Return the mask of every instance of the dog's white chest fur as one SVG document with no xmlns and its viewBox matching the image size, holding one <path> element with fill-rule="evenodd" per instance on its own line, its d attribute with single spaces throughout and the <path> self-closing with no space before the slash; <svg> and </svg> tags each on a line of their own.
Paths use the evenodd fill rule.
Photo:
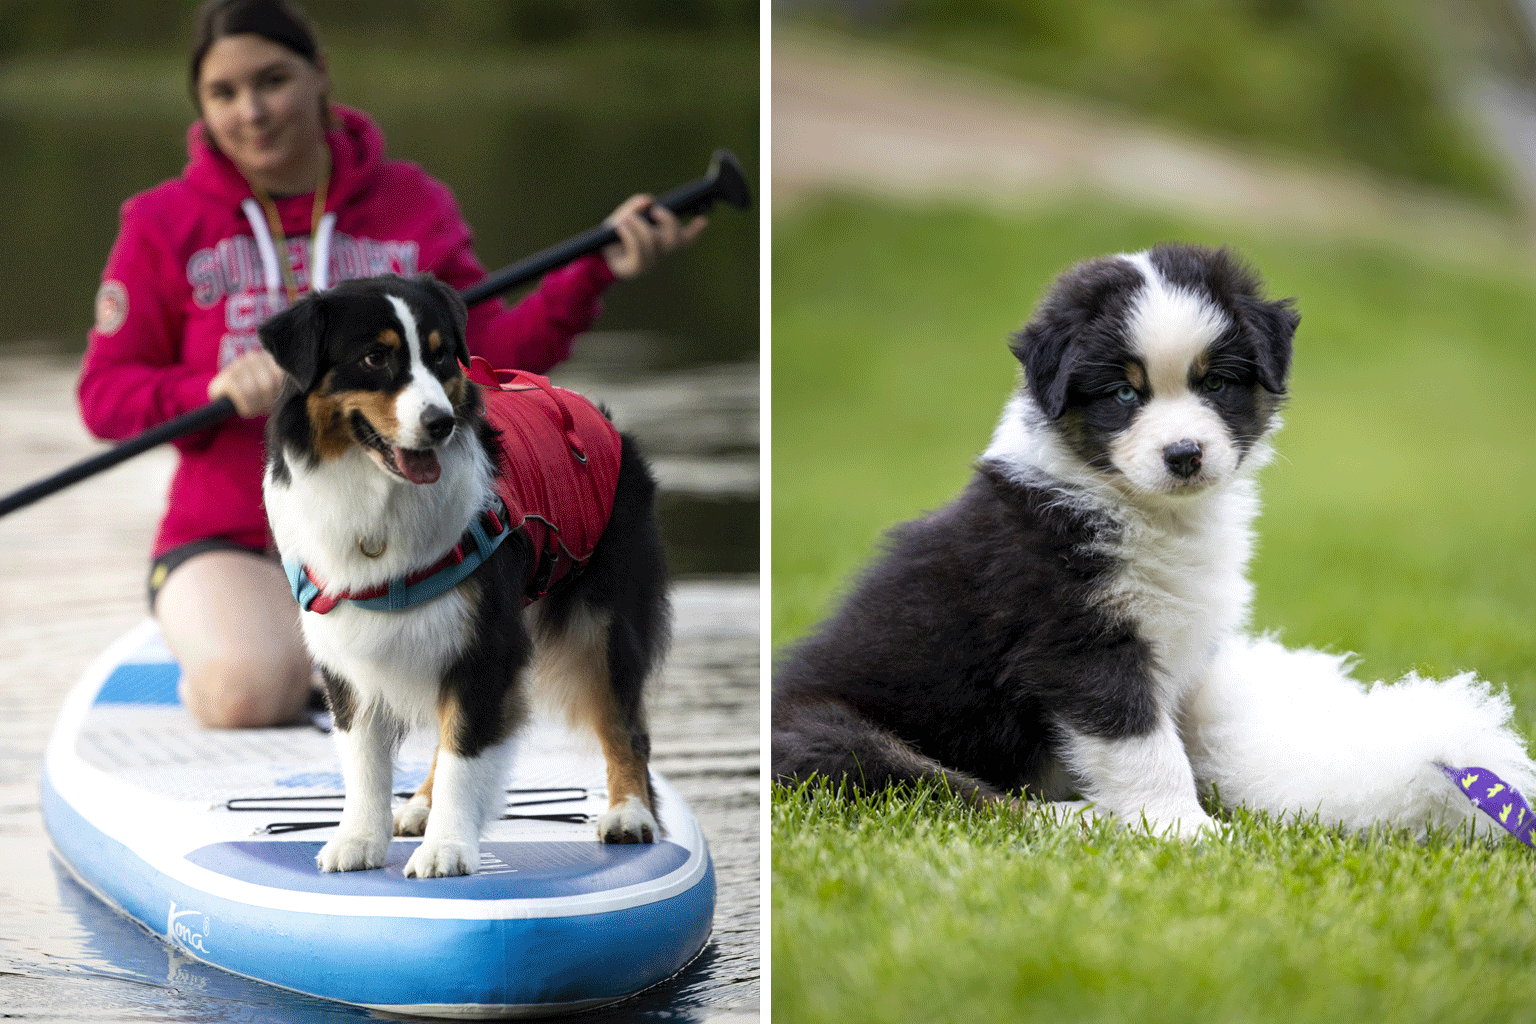
<svg viewBox="0 0 1536 1024">
<path fill-rule="evenodd" d="M 464 450 L 445 454 L 441 478 L 431 486 L 404 483 L 389 478 L 359 449 L 309 467 L 302 458 L 289 457 L 289 483 L 277 483 L 269 472 L 263 491 L 276 542 L 285 559 L 302 561 L 330 592 L 375 587 L 431 564 L 456 543 L 469 519 L 490 502 L 492 468 L 467 430 L 447 442 Z M 434 719 L 437 688 L 444 671 L 467 648 L 473 611 L 470 600 L 458 589 L 419 606 L 392 612 L 370 611 L 343 601 L 325 615 L 307 611 L 300 616 L 306 642 L 315 661 L 353 682 L 365 704 L 377 696 L 407 721 L 427 723 Z"/>
<path fill-rule="evenodd" d="M 1103 603 L 1130 619 L 1151 648 L 1166 709 L 1175 713 L 1210 662 L 1223 639 L 1246 626 L 1252 591 L 1246 572 L 1252 543 L 1251 523 L 1257 509 L 1256 488 L 1250 479 L 1239 479 L 1176 508 L 1163 508 L 1151 513 L 1132 507 L 1122 507 L 1116 516 L 1122 526 L 1118 540 L 1105 547 L 1119 562 L 1119 569 L 1104 589 Z"/>
</svg>

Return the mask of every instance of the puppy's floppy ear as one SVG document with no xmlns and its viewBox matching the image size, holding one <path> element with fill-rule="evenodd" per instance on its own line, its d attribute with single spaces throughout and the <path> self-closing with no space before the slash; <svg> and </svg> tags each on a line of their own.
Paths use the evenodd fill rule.
<svg viewBox="0 0 1536 1024">
<path fill-rule="evenodd" d="M 452 336 L 451 340 L 457 360 L 466 367 L 471 361 L 466 338 L 467 308 L 459 292 L 429 273 L 419 273 L 414 280 L 423 286 L 437 305 L 441 314 L 452 326 Z"/>
<path fill-rule="evenodd" d="M 1030 393 L 1048 419 L 1053 421 L 1059 418 L 1065 409 L 1072 367 L 1068 359 L 1076 325 L 1066 318 L 1038 315 L 1013 337 L 1009 348 L 1023 367 Z"/>
<path fill-rule="evenodd" d="M 1256 359 L 1260 384 L 1271 393 L 1280 395 L 1285 393 L 1292 353 L 1292 341 L 1301 317 L 1294 307 L 1294 300 L 1269 301 L 1255 296 L 1244 295 L 1238 298 L 1238 312 L 1256 338 Z"/>
<path fill-rule="evenodd" d="M 1050 421 L 1059 418 L 1065 410 L 1080 351 L 1090 335 L 1101 336 L 1124 322 L 1129 302 L 1144 282 L 1140 270 L 1120 257 L 1105 257 L 1078 264 L 1059 276 L 1031 320 L 1013 337 L 1010 348 L 1023 367 L 1031 394 Z"/>
<path fill-rule="evenodd" d="M 311 391 L 324 371 L 322 338 L 326 324 L 327 303 L 323 295 L 311 294 L 263 323 L 258 330 L 260 341 L 281 367 L 293 377 L 302 392 Z"/>
</svg>

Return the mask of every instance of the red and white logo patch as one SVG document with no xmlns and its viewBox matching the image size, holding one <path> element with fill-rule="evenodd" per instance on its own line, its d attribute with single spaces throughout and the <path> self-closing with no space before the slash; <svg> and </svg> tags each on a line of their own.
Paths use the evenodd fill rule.
<svg viewBox="0 0 1536 1024">
<path fill-rule="evenodd" d="M 117 280 L 107 280 L 102 282 L 95 300 L 95 328 L 99 334 L 107 336 L 114 334 L 124 325 L 128 312 L 128 296 L 125 286 Z"/>
</svg>

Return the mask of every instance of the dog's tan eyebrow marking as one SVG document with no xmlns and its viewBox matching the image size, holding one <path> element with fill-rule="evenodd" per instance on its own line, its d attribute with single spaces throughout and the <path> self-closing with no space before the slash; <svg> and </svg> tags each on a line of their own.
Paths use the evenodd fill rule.
<svg viewBox="0 0 1536 1024">
<path fill-rule="evenodd" d="M 456 411 L 463 411 L 470 397 L 469 384 L 461 366 L 454 376 L 444 383 L 445 393 Z"/>
<path fill-rule="evenodd" d="M 386 328 L 379 333 L 376 339 L 378 342 L 393 348 L 398 348 L 402 346 L 404 342 L 400 334 L 392 328 Z"/>
<path fill-rule="evenodd" d="M 435 352 L 441 348 L 442 344 L 442 339 L 439 331 L 435 329 L 427 334 L 428 348 L 429 352 Z"/>
<path fill-rule="evenodd" d="M 1145 371 L 1138 361 L 1128 361 L 1125 365 L 1127 382 L 1138 391 L 1145 392 L 1147 385 L 1147 379 Z"/>
</svg>

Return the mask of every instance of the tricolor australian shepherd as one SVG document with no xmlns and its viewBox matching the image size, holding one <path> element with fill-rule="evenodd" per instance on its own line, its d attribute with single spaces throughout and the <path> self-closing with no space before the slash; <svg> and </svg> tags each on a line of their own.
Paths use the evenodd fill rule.
<svg viewBox="0 0 1536 1024">
<path fill-rule="evenodd" d="M 482 827 L 504 807 L 504 774 L 512 740 L 528 710 L 532 674 L 578 720 L 594 729 L 607 761 L 610 808 L 596 826 L 605 842 L 652 842 L 657 836 L 641 690 L 666 645 L 668 617 L 663 556 L 653 513 L 655 483 L 632 443 L 585 400 L 529 374 L 503 389 L 494 375 L 466 376 L 465 306 L 453 290 L 424 275 L 351 281 L 303 300 L 263 325 L 260 339 L 292 379 L 270 418 L 264 496 L 275 539 L 301 603 L 304 638 L 325 680 L 347 790 L 339 831 L 316 858 L 324 872 L 382 867 L 392 834 L 424 836 L 403 871 L 418 878 L 475 872 Z M 432 772 L 410 802 L 391 811 L 392 760 L 406 729 L 420 724 L 435 728 L 439 742 Z"/>
<path fill-rule="evenodd" d="M 1384 704 L 1412 688 L 1384 687 L 1367 694 L 1348 675 L 1347 659 L 1247 638 L 1251 525 L 1258 509 L 1254 472 L 1271 457 L 1269 440 L 1285 396 L 1298 315 L 1290 301 L 1268 299 L 1256 274 L 1228 251 L 1169 245 L 1084 262 L 1061 275 L 1012 344 L 1023 378 L 965 490 L 946 507 L 892 531 L 886 553 L 865 571 L 834 615 L 789 652 L 777 675 L 772 714 L 772 772 L 782 782 L 819 778 L 869 792 L 896 783 L 935 780 L 974 800 L 1083 798 L 1123 821 L 1190 838 L 1213 826 L 1199 795 L 1214 784 L 1224 800 L 1364 827 L 1377 818 L 1412 826 L 1473 820 L 1471 805 L 1448 784 L 1434 762 L 1487 764 L 1526 785 L 1536 777 L 1518 739 L 1507 728 L 1508 704 L 1468 677 L 1420 689 L 1407 716 Z"/>
</svg>

